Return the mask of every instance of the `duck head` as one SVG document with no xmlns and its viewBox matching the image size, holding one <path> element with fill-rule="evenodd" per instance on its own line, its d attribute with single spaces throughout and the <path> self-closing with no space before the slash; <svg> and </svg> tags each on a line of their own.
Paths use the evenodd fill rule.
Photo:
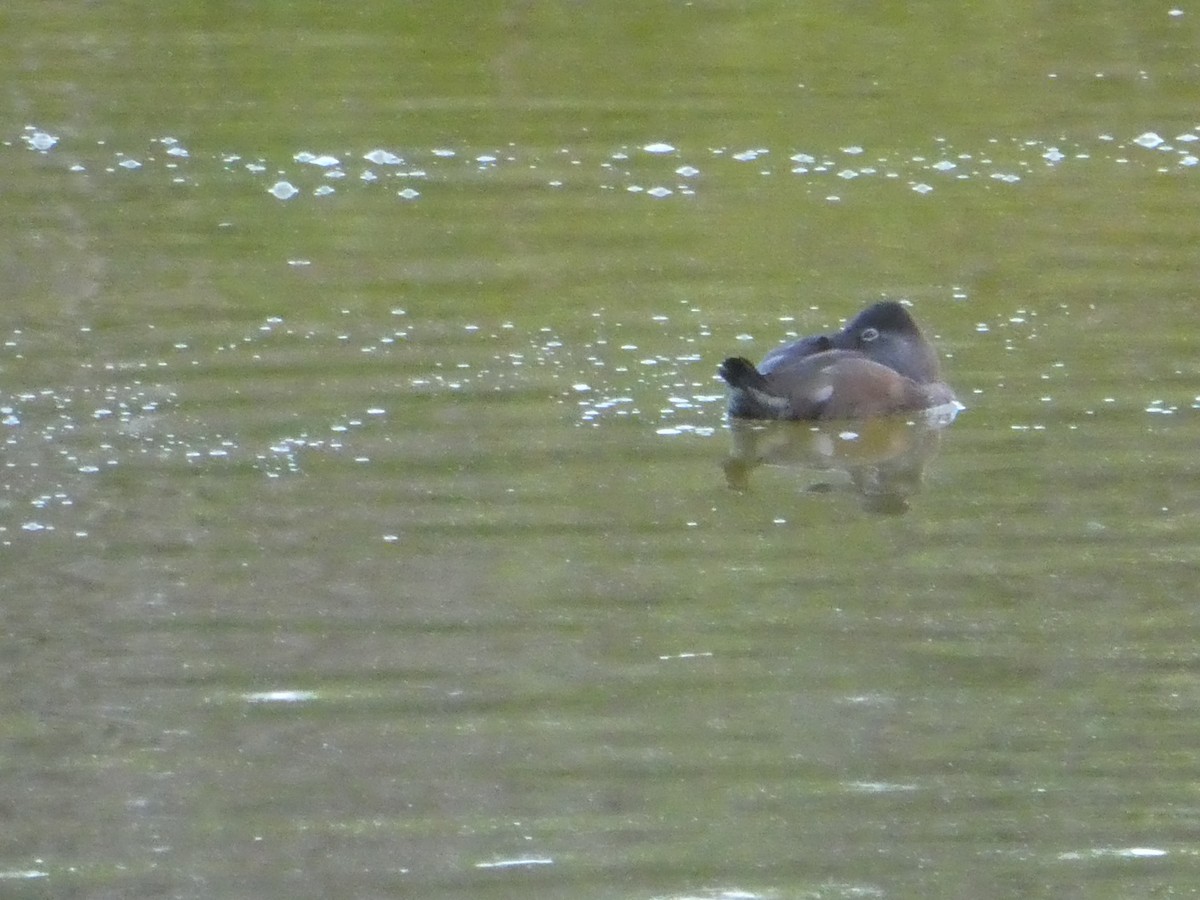
<svg viewBox="0 0 1200 900">
<path fill-rule="evenodd" d="M 920 385 L 939 381 L 939 365 L 936 353 L 904 306 L 894 301 L 882 301 L 867 308 L 854 317 L 840 332 L 825 337 L 831 349 L 854 351 L 911 379 Z"/>
</svg>

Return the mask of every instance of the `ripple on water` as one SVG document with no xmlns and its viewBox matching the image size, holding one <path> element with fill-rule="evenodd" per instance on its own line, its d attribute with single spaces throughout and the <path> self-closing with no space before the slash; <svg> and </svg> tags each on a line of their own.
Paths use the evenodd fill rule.
<svg viewBox="0 0 1200 900">
<path fill-rule="evenodd" d="M 241 698 L 250 703 L 272 703 L 293 704 L 314 701 L 318 696 L 317 692 L 309 690 L 276 689 L 270 690 L 244 693 Z"/>
<path fill-rule="evenodd" d="M 1064 861 L 1110 858 L 1121 859 L 1142 859 L 1162 857 L 1168 855 L 1168 851 L 1160 848 L 1131 846 L 1133 847 L 1113 848 L 1105 847 L 1086 850 L 1064 852 L 1059 854 L 1057 858 Z"/>
<path fill-rule="evenodd" d="M 34 513 L 14 522 L 8 535 L 71 534 L 59 512 L 75 503 L 79 487 L 129 465 L 166 471 L 173 467 L 257 471 L 270 480 L 302 474 L 310 464 L 327 458 L 363 466 L 386 454 L 393 409 L 374 398 L 355 407 L 335 407 L 319 419 L 312 417 L 309 400 L 280 403 L 290 394 L 289 379 L 308 385 L 313 357 L 361 382 L 377 383 L 380 376 L 396 381 L 397 362 L 402 363 L 401 390 L 410 398 L 448 393 L 468 399 L 487 396 L 536 397 L 543 411 L 546 397 L 556 398 L 566 422 L 591 427 L 637 419 L 661 437 L 711 437 L 723 416 L 724 394 L 717 391 L 705 355 L 694 351 L 647 354 L 641 342 L 623 339 L 623 325 L 605 322 L 602 313 L 584 320 L 595 330 L 590 338 L 568 340 L 549 327 L 523 328 L 513 322 L 414 323 L 405 308 L 395 307 L 383 318 L 357 327 L 300 328 L 273 314 L 235 334 L 177 336 L 162 328 L 153 331 L 163 357 L 96 364 L 112 351 L 91 329 L 79 332 L 83 344 L 76 383 L 6 397 L 0 409 L 8 482 Z M 709 332 L 689 300 L 682 316 L 653 315 L 654 339 L 683 348 Z M 23 336 L 14 335 L 11 350 L 28 353 Z M 229 380 L 237 385 L 234 407 L 230 408 Z M 253 377 L 260 369 L 271 377 Z"/>
<path fill-rule="evenodd" d="M 148 138 L 148 146 L 114 151 L 98 140 L 94 152 L 78 141 L 65 142 L 47 130 L 28 125 L 20 137 L 23 146 L 54 159 L 68 144 L 72 159 L 64 161 L 64 170 L 78 174 L 127 173 L 149 178 L 162 171 L 173 184 L 195 183 L 214 169 L 231 174 L 240 171 L 256 177 L 275 177 L 261 188 L 280 201 L 306 195 L 318 199 L 334 192 L 321 181 L 347 179 L 347 190 L 371 191 L 404 179 L 438 184 L 453 183 L 471 170 L 492 178 L 527 178 L 530 188 L 555 189 L 582 183 L 600 190 L 624 189 L 629 194 L 660 200 L 685 198 L 712 186 L 744 163 L 764 163 L 779 152 L 788 162 L 778 169 L 764 165 L 759 175 L 794 178 L 808 188 L 834 180 L 862 191 L 878 176 L 905 184 L 920 197 L 934 192 L 939 185 L 980 180 L 1017 187 L 1041 170 L 1078 165 L 1142 166 L 1153 172 L 1190 172 L 1200 165 L 1200 156 L 1190 149 L 1200 137 L 1187 131 L 1170 140 L 1150 129 L 1124 140 L 1107 132 L 1069 146 L 1056 138 L 987 139 L 982 147 L 954 148 L 946 137 L 933 138 L 929 148 L 908 152 L 901 149 L 877 152 L 856 143 L 826 150 L 760 146 L 687 148 L 663 141 L 595 150 L 559 148 L 554 153 L 512 145 L 505 153 L 438 146 L 326 151 L 304 149 L 294 152 L 284 164 L 263 158 L 246 160 L 241 153 L 194 154 L 172 137 Z M 393 191 L 400 200 L 415 200 L 423 191 L 409 184 Z M 704 183 L 698 182 L 701 155 L 708 158 Z"/>
</svg>

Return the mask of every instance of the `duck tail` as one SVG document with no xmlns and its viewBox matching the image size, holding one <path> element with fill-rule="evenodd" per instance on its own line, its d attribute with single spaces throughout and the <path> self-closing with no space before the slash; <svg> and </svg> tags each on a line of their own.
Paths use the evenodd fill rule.
<svg viewBox="0 0 1200 900">
<path fill-rule="evenodd" d="M 765 391 L 767 387 L 766 379 L 749 360 L 739 357 L 731 357 L 724 360 L 717 371 L 720 376 L 732 389 L 739 390 Z"/>
</svg>

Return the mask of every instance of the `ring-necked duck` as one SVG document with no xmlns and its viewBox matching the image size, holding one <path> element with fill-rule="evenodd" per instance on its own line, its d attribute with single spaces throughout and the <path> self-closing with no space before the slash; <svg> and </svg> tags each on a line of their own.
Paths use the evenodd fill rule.
<svg viewBox="0 0 1200 900">
<path fill-rule="evenodd" d="M 866 418 L 925 409 L 956 402 L 954 392 L 940 379 L 937 355 L 905 308 L 895 301 L 883 301 L 863 310 L 838 333 L 805 337 L 770 351 L 757 368 L 741 356 L 724 360 L 718 372 L 731 388 L 729 415 L 738 418 L 812 420 Z"/>
</svg>

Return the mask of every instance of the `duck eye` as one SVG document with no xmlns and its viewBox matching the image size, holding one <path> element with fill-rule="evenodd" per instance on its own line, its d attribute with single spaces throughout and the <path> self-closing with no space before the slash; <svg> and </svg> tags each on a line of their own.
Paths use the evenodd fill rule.
<svg viewBox="0 0 1200 900">
<path fill-rule="evenodd" d="M 879 338 L 879 331 L 873 327 L 869 327 L 860 332 L 860 339 L 864 342 L 872 342 Z"/>
</svg>

